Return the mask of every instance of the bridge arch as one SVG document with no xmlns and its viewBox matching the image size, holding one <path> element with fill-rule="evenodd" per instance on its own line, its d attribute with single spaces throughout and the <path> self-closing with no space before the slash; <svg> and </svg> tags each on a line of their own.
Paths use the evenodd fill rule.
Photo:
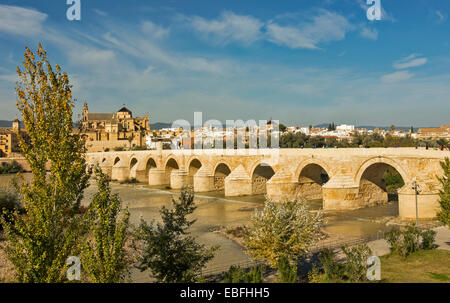
<svg viewBox="0 0 450 303">
<path fill-rule="evenodd" d="M 323 199 L 323 191 L 322 187 L 329 181 L 330 177 L 329 173 L 329 169 L 325 168 L 328 167 L 322 163 L 318 164 L 318 161 L 308 161 L 307 163 L 303 163 L 300 166 L 301 170 L 299 171 L 298 176 L 296 181 L 298 182 L 297 191 L 299 197 L 308 200 L 319 200 Z"/>
<path fill-rule="evenodd" d="M 118 156 L 114 158 L 113 162 L 113 166 L 114 166 L 120 162 L 121 160 L 122 159 Z"/>
<path fill-rule="evenodd" d="M 381 163 L 388 165 L 396 169 L 401 176 L 405 182 L 405 183 L 410 181 L 410 177 L 408 173 L 402 167 L 402 166 L 395 161 L 389 158 L 385 157 L 375 157 L 367 160 L 363 162 L 357 171 L 357 172 L 354 178 L 355 183 L 359 185 L 362 176 L 367 169 L 369 167 L 374 164 Z"/>
<path fill-rule="evenodd" d="M 164 167 L 166 183 L 167 185 L 168 183 L 170 187 L 170 177 L 173 170 L 177 170 L 179 169 L 179 165 L 175 158 L 173 157 L 168 157 L 168 158 L 165 163 Z"/>
<path fill-rule="evenodd" d="M 305 167 L 312 164 L 317 165 L 323 168 L 324 172 L 325 170 L 331 179 L 332 175 L 332 174 L 330 166 L 325 162 L 319 159 L 315 158 L 308 158 L 308 159 L 301 161 L 296 170 L 294 174 L 294 178 L 296 178 L 292 181 L 297 182 L 299 179 L 301 174 Z"/>
<path fill-rule="evenodd" d="M 231 173 L 231 169 L 229 165 L 224 162 L 220 162 L 218 163 L 217 163 L 213 171 L 214 181 L 214 190 L 219 191 L 224 190 L 225 182 L 225 178 Z"/>
<path fill-rule="evenodd" d="M 398 197 L 397 190 L 405 185 L 409 181 L 409 177 L 400 165 L 391 159 L 383 157 L 377 157 L 365 161 L 358 171 L 355 178 L 356 178 L 355 183 L 358 184 L 359 188 L 358 196 L 361 207 L 384 204 L 391 200 L 398 201 Z"/>
<path fill-rule="evenodd" d="M 191 185 L 191 187 L 194 183 L 194 176 L 202 166 L 203 165 L 201 161 L 196 157 L 189 159 L 189 161 L 187 167 L 188 176 L 187 177 L 187 185 Z"/>
<path fill-rule="evenodd" d="M 268 180 L 270 180 L 275 173 L 275 170 L 268 164 L 264 162 L 257 162 L 257 164 L 252 168 L 251 173 L 252 190 L 252 194 L 263 194 L 267 193 L 267 189 L 266 184 Z"/>
</svg>

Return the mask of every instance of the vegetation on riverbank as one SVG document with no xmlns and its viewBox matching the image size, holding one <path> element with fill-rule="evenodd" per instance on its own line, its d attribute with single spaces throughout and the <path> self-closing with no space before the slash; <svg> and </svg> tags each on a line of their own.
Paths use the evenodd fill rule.
<svg viewBox="0 0 450 303">
<path fill-rule="evenodd" d="M 15 160 L 11 162 L 2 162 L 0 166 L 0 175 L 5 174 L 14 174 L 20 172 L 24 171 L 23 170 L 22 166 L 16 161 Z"/>
</svg>

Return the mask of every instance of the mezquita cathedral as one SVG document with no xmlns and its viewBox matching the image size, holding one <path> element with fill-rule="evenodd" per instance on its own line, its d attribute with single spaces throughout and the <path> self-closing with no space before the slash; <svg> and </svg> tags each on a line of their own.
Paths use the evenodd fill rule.
<svg viewBox="0 0 450 303">
<path fill-rule="evenodd" d="M 83 137 L 86 141 L 86 145 L 89 151 L 103 151 L 113 149 L 123 148 L 127 150 L 131 147 L 141 147 L 146 145 L 145 138 L 150 133 L 149 116 L 148 112 L 144 117 L 133 117 L 132 112 L 124 106 L 115 113 L 90 113 L 86 101 L 83 107 L 81 122 L 81 127 L 80 131 Z"/>
</svg>

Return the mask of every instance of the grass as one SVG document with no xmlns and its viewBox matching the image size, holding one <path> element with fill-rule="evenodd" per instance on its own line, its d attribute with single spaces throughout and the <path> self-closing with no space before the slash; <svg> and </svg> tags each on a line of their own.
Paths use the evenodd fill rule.
<svg viewBox="0 0 450 303">
<path fill-rule="evenodd" d="M 450 283 L 450 251 L 434 249 L 436 250 L 422 250 L 410 255 L 406 259 L 396 255 L 389 255 L 381 257 L 381 274 L 382 282 L 387 283 Z"/>
</svg>

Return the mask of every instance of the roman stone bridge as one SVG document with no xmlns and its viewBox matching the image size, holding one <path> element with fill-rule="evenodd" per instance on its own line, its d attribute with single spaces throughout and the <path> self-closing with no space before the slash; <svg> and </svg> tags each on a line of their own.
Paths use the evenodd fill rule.
<svg viewBox="0 0 450 303">
<path fill-rule="evenodd" d="M 412 219 L 416 217 L 415 193 L 411 186 L 412 180 L 416 179 L 422 190 L 418 197 L 418 205 L 419 217 L 423 219 L 434 217 L 439 209 L 438 197 L 439 183 L 435 177 L 443 173 L 439 163 L 446 157 L 450 157 L 450 151 L 429 150 L 410 148 L 391 148 L 299 149 L 222 150 L 162 150 L 160 146 L 157 150 L 147 151 L 138 151 L 86 153 L 87 160 L 90 165 L 98 165 L 114 180 L 121 182 L 134 178 L 141 182 L 157 186 L 169 186 L 176 190 L 188 185 L 193 186 L 195 192 L 224 191 L 225 196 L 234 196 L 264 194 L 273 199 L 279 201 L 288 198 L 323 199 L 323 209 L 328 210 L 348 210 L 385 203 L 389 200 L 383 176 L 387 168 L 395 169 L 402 177 L 405 185 L 398 190 L 399 206 L 399 215 L 404 219 Z"/>
</svg>

